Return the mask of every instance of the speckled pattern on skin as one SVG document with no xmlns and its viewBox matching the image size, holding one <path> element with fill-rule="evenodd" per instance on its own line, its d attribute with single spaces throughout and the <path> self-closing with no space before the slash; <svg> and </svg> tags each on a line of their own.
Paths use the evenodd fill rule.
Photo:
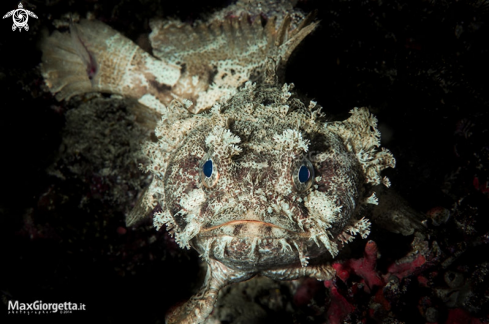
<svg viewBox="0 0 489 324">
<path fill-rule="evenodd" d="M 146 169 L 156 176 L 146 200 L 148 204 L 158 203 L 163 209 L 154 215 L 154 223 L 158 229 L 165 223 L 181 247 L 194 247 L 209 264 L 207 281 L 198 296 L 176 311 L 170 318 L 170 322 L 199 322 L 209 314 L 216 297 L 212 294 L 230 282 L 243 280 L 259 274 L 276 279 L 292 279 L 307 275 L 323 280 L 331 278 L 334 272 L 324 261 L 335 257 L 343 245 L 353 239 L 356 233 L 366 239 L 371 223 L 361 215 L 365 204 L 376 204 L 377 200 L 371 186 L 384 182 L 388 186 L 388 179 L 380 177 L 380 171 L 387 167 L 394 167 L 395 160 L 387 149 L 379 149 L 379 133 L 376 127 L 376 119 L 364 108 L 354 109 L 350 118 L 342 122 L 326 122 L 319 106 L 313 101 L 306 104 L 291 92 L 292 85 L 266 84 L 257 85 L 249 82 L 231 99 L 224 105 L 215 105 L 209 113 L 195 115 L 186 114 L 183 107 L 174 107 L 173 112 L 181 110 L 181 114 L 166 115 L 156 129 L 159 142 L 148 142 L 143 150 L 149 159 Z M 212 174 L 204 174 L 203 165 L 212 160 Z M 308 179 L 299 179 L 300 167 L 308 168 Z"/>
<path fill-rule="evenodd" d="M 224 106 L 216 105 L 210 113 L 192 116 L 182 114 L 177 121 L 170 117 L 159 124 L 155 132 L 161 136 L 159 143 L 148 142 L 144 150 L 150 161 L 146 168 L 155 174 L 158 184 L 147 193 L 157 200 L 164 211 L 156 213 L 154 221 L 157 228 L 165 224 L 176 236 L 177 242 L 183 247 L 189 247 L 191 242 L 204 257 L 216 259 L 231 267 L 245 271 L 267 270 L 297 264 L 307 267 L 308 259 L 327 252 L 334 257 L 342 244 L 352 239 L 351 234 L 359 233 L 366 238 L 369 231 L 369 222 L 361 217 L 362 203 L 375 203 L 375 198 L 365 184 L 380 184 L 379 171 L 395 164 L 392 155 L 386 150 L 378 151 L 378 133 L 375 120 L 366 109 L 354 109 L 351 118 L 344 122 L 326 123 L 320 107 L 311 101 L 307 106 L 289 92 L 291 86 L 255 85 L 248 83 Z M 298 179 L 299 170 L 303 165 L 309 169 L 309 179 L 303 183 Z M 203 164 L 209 160 L 213 163 L 212 175 L 208 177 L 202 172 Z M 166 152 L 169 140 L 176 150 Z M 166 134 L 174 134 L 170 140 Z"/>
<path fill-rule="evenodd" d="M 364 216 L 365 205 L 379 202 L 372 187 L 382 184 L 389 187 L 389 180 L 381 176 L 381 170 L 396 165 L 390 151 L 380 147 L 380 134 L 377 128 L 377 120 L 364 108 L 354 108 L 346 121 L 328 122 L 322 108 L 316 102 L 303 99 L 293 92 L 293 85 L 281 82 L 283 69 L 292 51 L 316 26 L 309 17 L 292 23 L 290 16 L 284 16 L 278 29 L 271 17 L 264 26 L 246 16 L 198 24 L 195 28 L 170 21 L 152 23 L 153 33 L 150 37 L 158 59 L 149 55 L 123 36 L 104 24 L 84 20 L 77 29 L 77 39 L 97 63 L 98 70 L 90 80 L 86 74 L 86 67 L 75 49 L 81 45 L 66 43 L 68 35 L 55 33 L 43 42 L 43 75 L 49 88 L 59 100 L 90 91 L 105 91 L 134 98 L 162 118 L 154 131 L 158 140 L 147 142 L 142 149 L 147 161 L 142 168 L 154 175 L 153 181 L 132 213 L 134 217 L 143 216 L 159 205 L 161 211 L 153 214 L 156 229 L 165 225 L 181 248 L 196 248 L 208 265 L 207 277 L 199 293 L 167 316 L 168 323 L 202 323 L 211 312 L 220 289 L 230 283 L 248 279 L 259 274 L 278 280 L 292 279 L 307 276 L 323 280 L 332 278 L 334 271 L 328 264 L 356 234 L 366 239 L 370 231 L 370 223 Z M 188 36 L 182 41 L 178 38 L 184 34 Z M 64 54 L 66 61 L 56 59 Z"/>
</svg>

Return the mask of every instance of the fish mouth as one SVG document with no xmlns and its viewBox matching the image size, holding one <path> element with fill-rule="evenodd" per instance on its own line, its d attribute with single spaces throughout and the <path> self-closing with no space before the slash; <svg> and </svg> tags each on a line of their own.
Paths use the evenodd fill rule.
<svg viewBox="0 0 489 324">
<path fill-rule="evenodd" d="M 322 248 L 310 241 L 310 233 L 293 231 L 274 224 L 256 220 L 236 220 L 217 225 L 206 229 L 202 229 L 194 241 L 194 247 L 205 257 L 215 259 L 234 269 L 245 271 L 258 271 L 286 267 L 294 264 L 306 266 L 308 257 L 314 257 L 322 253 Z"/>
<path fill-rule="evenodd" d="M 289 239 L 293 238 L 300 239 L 308 238 L 308 233 L 300 233 L 283 228 L 274 224 L 255 220 L 237 220 L 235 221 L 231 221 L 205 229 L 201 229 L 200 236 L 204 237 L 229 236 L 244 239 L 249 238 L 272 239 Z"/>
</svg>

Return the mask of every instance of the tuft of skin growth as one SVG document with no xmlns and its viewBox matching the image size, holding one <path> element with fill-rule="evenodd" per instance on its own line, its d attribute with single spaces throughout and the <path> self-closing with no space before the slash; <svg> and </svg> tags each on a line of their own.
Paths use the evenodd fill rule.
<svg viewBox="0 0 489 324">
<path fill-rule="evenodd" d="M 344 122 L 326 122 L 319 106 L 312 102 L 306 104 L 291 94 L 292 84 L 279 87 L 266 85 L 258 86 L 249 82 L 225 105 L 215 105 L 209 113 L 199 115 L 171 114 L 164 116 L 156 129 L 159 142 L 147 142 L 143 150 L 148 159 L 146 169 L 155 175 L 155 183 L 147 194 L 148 208 L 159 202 L 163 210 L 154 215 L 154 224 L 158 229 L 165 223 L 181 247 L 195 247 L 206 259 L 213 258 L 234 269 L 249 271 L 277 269 L 297 264 L 306 267 L 309 260 L 327 253 L 334 258 L 343 244 L 352 240 L 355 233 L 367 238 L 370 223 L 361 214 L 362 204 L 376 203 L 376 198 L 366 186 L 381 183 L 380 170 L 394 166 L 394 159 L 388 149 L 379 150 L 379 133 L 376 127 L 376 119 L 364 108 L 351 110 L 352 116 Z M 300 167 L 307 167 L 309 179 L 298 180 Z M 203 174 L 203 164 L 210 160 L 212 164 L 212 174 Z"/>
<path fill-rule="evenodd" d="M 380 141 L 376 118 L 365 108 L 354 108 L 346 121 L 326 122 L 320 107 L 314 102 L 304 103 L 291 92 L 293 85 L 257 84 L 247 82 L 227 103 L 214 105 L 209 112 L 197 115 L 189 114 L 182 105 L 175 102 L 170 113 L 164 116 L 156 128 L 158 142 L 147 142 L 142 150 L 147 158 L 145 170 L 154 174 L 154 181 L 143 200 L 147 210 L 159 204 L 163 210 L 154 214 L 154 224 L 159 230 L 164 224 L 182 248 L 195 248 L 209 264 L 212 278 L 212 265 L 216 264 L 245 278 L 261 273 L 275 279 L 290 279 L 305 275 L 323 279 L 331 275 L 328 269 L 317 270 L 316 260 L 333 259 L 345 244 L 351 241 L 356 234 L 366 239 L 370 231 L 370 222 L 362 216 L 363 205 L 378 203 L 371 186 L 389 182 L 379 174 L 383 169 L 395 166 L 395 159 L 387 149 L 379 149 Z M 171 318 L 182 320 L 197 302 L 188 302 L 186 315 L 178 314 Z M 221 286 L 233 281 L 225 275 Z M 209 300 L 202 308 L 214 302 Z M 206 279 L 206 287 L 212 279 Z M 210 292 L 208 287 L 202 291 Z"/>
</svg>

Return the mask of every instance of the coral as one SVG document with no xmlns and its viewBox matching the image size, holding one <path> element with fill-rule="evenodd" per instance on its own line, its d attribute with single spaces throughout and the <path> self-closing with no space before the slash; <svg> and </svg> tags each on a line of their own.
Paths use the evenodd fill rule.
<svg viewBox="0 0 489 324">
<path fill-rule="evenodd" d="M 392 264 L 387 270 L 389 274 L 394 275 L 401 279 L 412 274 L 416 269 L 420 267 L 424 264 L 426 263 L 426 258 L 422 255 L 418 255 L 414 260 L 410 261 L 399 261 Z"/>
<path fill-rule="evenodd" d="M 369 241 L 366 245 L 364 251 L 364 257 L 360 259 L 347 260 L 343 263 L 334 263 L 333 267 L 336 271 L 337 276 L 342 280 L 345 281 L 350 277 L 350 274 L 354 274 L 362 278 L 369 290 L 370 290 L 376 286 L 383 286 L 384 282 L 377 272 L 376 268 L 378 248 L 375 242 Z"/>
<path fill-rule="evenodd" d="M 334 286 L 331 281 L 325 281 L 325 286 L 330 289 L 330 301 L 326 315 L 329 323 L 334 324 L 339 324 L 344 323 L 345 318 L 355 310 L 355 307 L 350 303 L 347 300 L 340 292 L 339 294 L 337 287 Z"/>
<path fill-rule="evenodd" d="M 482 324 L 482 323 L 479 319 L 472 317 L 469 313 L 464 310 L 460 308 L 456 308 L 454 309 L 450 309 L 449 314 L 448 312 L 448 317 L 445 323 L 448 324 Z"/>
<path fill-rule="evenodd" d="M 355 311 L 358 301 L 366 294 L 370 296 L 369 313 L 371 318 L 385 318 L 387 313 L 398 301 L 401 291 L 399 291 L 399 280 L 413 276 L 425 263 L 430 251 L 426 248 L 426 243 L 416 237 L 412 243 L 412 250 L 404 257 L 389 265 L 385 274 L 382 274 L 377 268 L 378 257 L 379 253 L 377 244 L 373 241 L 368 241 L 365 246 L 364 251 L 364 257 L 359 259 L 350 259 L 343 261 L 333 263 L 332 267 L 336 270 L 336 277 L 349 287 L 350 294 L 347 296 L 338 289 L 338 285 L 334 279 L 325 281 L 325 286 L 330 288 L 332 310 L 328 312 L 329 320 L 333 322 L 340 322 Z M 356 282 L 356 278 L 351 275 L 361 278 L 360 283 Z M 427 281 L 419 277 L 420 284 Z"/>
</svg>

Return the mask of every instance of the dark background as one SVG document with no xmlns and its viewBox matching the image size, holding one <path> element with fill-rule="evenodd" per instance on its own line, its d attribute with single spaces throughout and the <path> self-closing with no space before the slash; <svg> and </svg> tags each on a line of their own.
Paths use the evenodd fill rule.
<svg viewBox="0 0 489 324">
<path fill-rule="evenodd" d="M 12 18 L 0 21 L 0 137 L 1 141 L 0 206 L 0 318 L 6 314 L 6 300 L 85 303 L 88 311 L 65 315 L 7 315 L 6 322 L 41 321 L 57 322 L 94 320 L 98 322 L 127 322 L 134 319 L 141 323 L 163 322 L 168 308 L 189 297 L 199 282 L 199 260 L 196 252 L 179 250 L 165 232 L 156 233 L 149 223 L 136 229 L 125 228 L 123 214 L 119 208 L 93 194 L 93 183 L 86 179 L 74 176 L 64 180 L 48 174 L 45 170 L 56 161 L 65 121 L 64 113 L 73 107 L 58 102 L 48 93 L 44 92 L 38 65 L 42 57 L 37 45 L 43 27 L 53 31 L 52 20 L 67 12 L 77 12 L 83 17 L 89 10 L 99 19 L 136 41 L 140 35 L 150 33 L 148 19 L 158 16 L 173 17 L 189 22 L 227 5 L 232 1 L 95 1 L 51 1 L 23 1 L 24 8 L 33 11 L 40 19 L 29 18 L 30 31 L 11 32 Z M 344 119 L 353 107 L 367 106 L 378 118 L 384 146 L 392 151 L 397 161 L 396 169 L 386 171 L 394 188 L 415 209 L 424 214 L 436 206 L 449 210 L 452 216 L 447 224 L 433 229 L 431 241 L 437 240 L 447 255 L 464 245 L 464 253 L 453 266 L 468 274 L 479 265 L 488 262 L 487 244 L 489 225 L 488 203 L 489 111 L 489 1 L 323 1 L 301 0 L 297 6 L 306 12 L 316 10 L 320 25 L 295 53 L 287 70 L 286 82 L 293 82 L 299 92 L 317 100 L 331 119 Z M 405 246 L 409 239 L 374 231 L 373 235 L 383 255 L 395 255 L 396 244 Z M 411 304 L 391 310 L 399 320 L 408 323 L 423 322 L 415 303 L 419 298 L 414 289 Z M 297 308 L 294 316 L 287 317 L 290 323 L 325 323 L 324 315 L 311 315 L 308 310 Z M 483 297 L 488 295 L 487 285 L 474 292 L 472 315 L 478 318 L 486 316 Z M 17 8 L 17 1 L 3 1 L 0 6 L 2 14 Z M 440 323 L 447 319 L 447 308 L 439 301 Z M 271 324 L 278 316 L 272 314 L 266 321 Z M 88 205 L 79 208 L 81 199 L 88 200 Z M 370 318 L 368 322 L 380 322 Z"/>
</svg>

